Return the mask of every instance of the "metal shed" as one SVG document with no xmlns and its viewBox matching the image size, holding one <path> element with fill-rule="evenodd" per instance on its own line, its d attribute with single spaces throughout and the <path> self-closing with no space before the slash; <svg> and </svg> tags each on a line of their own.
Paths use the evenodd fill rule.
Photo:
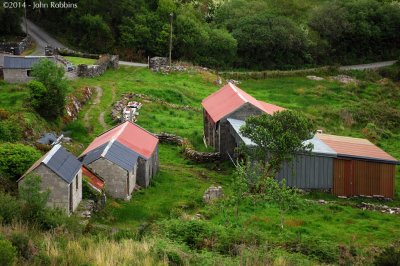
<svg viewBox="0 0 400 266">
<path fill-rule="evenodd" d="M 303 154 L 296 154 L 291 162 L 287 162 L 283 164 L 282 169 L 277 176 L 277 180 L 286 179 L 288 186 L 304 189 L 308 189 L 331 190 L 334 195 L 341 196 L 380 196 L 390 198 L 394 198 L 396 165 L 400 163 L 396 159 L 375 145 L 365 139 L 339 136 L 324 134 L 316 134 L 312 139 L 305 142 L 305 144 L 312 143 L 314 147 L 311 153 Z M 243 144 L 249 146 L 256 145 L 251 140 L 243 136 L 240 132 L 240 127 L 244 125 L 245 121 L 233 119 L 228 119 L 230 126 L 231 139 L 236 142 L 236 146 Z"/>
<path fill-rule="evenodd" d="M 364 196 L 381 196 L 393 199 L 395 190 L 395 182 L 396 166 L 400 162 L 381 149 L 365 139 L 347 137 L 324 134 L 318 134 L 318 137 L 337 152 L 337 157 L 334 161 L 333 172 L 333 194 L 339 196 L 353 196 L 357 195 Z"/>
</svg>

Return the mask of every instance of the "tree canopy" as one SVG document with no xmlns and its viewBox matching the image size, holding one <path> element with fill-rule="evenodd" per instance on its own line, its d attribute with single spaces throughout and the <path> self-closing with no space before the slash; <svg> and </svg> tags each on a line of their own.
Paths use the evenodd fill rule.
<svg viewBox="0 0 400 266">
<path fill-rule="evenodd" d="M 309 151 L 313 148 L 311 144 L 304 145 L 304 141 L 312 138 L 314 134 L 314 125 L 310 120 L 299 113 L 290 110 L 278 111 L 272 115 L 265 114 L 260 116 L 252 116 L 246 119 L 246 124 L 239 130 L 242 134 L 252 140 L 257 146 L 246 149 L 253 160 L 264 162 L 268 163 L 265 176 L 272 177 L 279 172 L 283 162 L 291 160 L 296 153 Z"/>
</svg>

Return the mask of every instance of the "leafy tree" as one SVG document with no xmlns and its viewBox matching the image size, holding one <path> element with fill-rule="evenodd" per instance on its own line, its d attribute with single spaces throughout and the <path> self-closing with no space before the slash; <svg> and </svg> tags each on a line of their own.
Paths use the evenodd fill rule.
<svg viewBox="0 0 400 266">
<path fill-rule="evenodd" d="M 111 31 L 110 27 L 104 21 L 100 15 L 94 15 L 86 14 L 80 18 L 80 24 L 81 30 L 79 38 L 80 40 L 80 46 L 86 48 L 90 52 L 101 53 L 105 53 L 110 51 L 108 50 L 112 47 L 114 40 Z"/>
<path fill-rule="evenodd" d="M 15 143 L 4 143 L 0 145 L 0 172 L 5 174 L 15 180 L 21 176 L 34 162 L 40 158 L 40 154 L 37 150 L 32 147 L 21 144 Z"/>
<path fill-rule="evenodd" d="M 254 16 L 250 16 L 239 19 L 232 33 L 234 37 L 238 42 L 238 55 L 240 58 L 239 64 L 246 67 L 252 68 L 256 67 L 261 68 L 288 68 L 302 65 L 309 62 L 309 57 L 306 37 L 304 32 L 290 20 L 284 17 L 280 17 L 266 13 L 262 13 Z"/>
<path fill-rule="evenodd" d="M 235 213 L 236 219 L 238 218 L 239 214 L 239 207 L 240 205 L 243 201 L 246 196 L 247 191 L 248 193 L 247 178 L 246 180 L 247 174 L 247 167 L 240 164 L 237 164 L 236 169 L 232 183 L 232 193 L 231 202 L 235 207 Z"/>
<path fill-rule="evenodd" d="M 208 32 L 209 36 L 208 51 L 206 54 L 206 58 L 204 64 L 208 66 L 215 67 L 223 67 L 230 66 L 234 60 L 236 56 L 237 46 L 237 42 L 235 38 L 227 31 L 222 29 L 210 29 Z"/>
<path fill-rule="evenodd" d="M 14 221 L 18 221 L 19 220 L 21 216 L 20 217 L 21 202 L 17 199 L 9 194 L 2 192 L 0 192 L 0 222 L 3 224 L 10 224 Z"/>
<path fill-rule="evenodd" d="M 309 119 L 294 111 L 286 110 L 277 112 L 272 115 L 264 114 L 260 116 L 253 116 L 248 118 L 245 125 L 240 129 L 241 133 L 246 137 L 250 138 L 256 145 L 256 146 L 246 150 L 252 159 L 257 161 L 261 161 L 265 169 L 265 177 L 275 176 L 279 171 L 284 161 L 290 161 L 293 157 L 295 153 L 309 151 L 313 148 L 312 144 L 303 145 L 303 141 L 313 138 L 314 128 L 313 124 Z"/>
<path fill-rule="evenodd" d="M 36 80 L 27 84 L 30 91 L 30 96 L 33 108 L 42 116 L 47 119 L 52 120 L 56 119 L 64 114 L 66 100 L 65 100 L 67 89 L 67 84 L 64 78 L 64 69 L 58 66 L 54 63 L 48 60 L 41 60 L 32 67 L 32 75 Z"/>
<path fill-rule="evenodd" d="M 23 8 L 4 8 L 3 3 L 7 2 L 5 0 L 1 0 L 0 3 L 0 36 L 15 35 L 22 34 L 21 24 L 22 20 L 22 16 Z M 12 2 L 18 2 L 23 3 L 23 1 L 19 0 L 15 1 Z"/>
<path fill-rule="evenodd" d="M 268 178 L 262 181 L 266 183 L 264 184 L 265 190 L 263 196 L 265 200 L 271 203 L 276 205 L 279 209 L 280 217 L 280 225 L 283 230 L 284 228 L 284 220 L 285 214 L 289 211 L 302 205 L 302 201 L 298 193 L 293 189 L 287 186 L 284 178 L 281 182 L 278 182 L 272 178 Z"/>
</svg>

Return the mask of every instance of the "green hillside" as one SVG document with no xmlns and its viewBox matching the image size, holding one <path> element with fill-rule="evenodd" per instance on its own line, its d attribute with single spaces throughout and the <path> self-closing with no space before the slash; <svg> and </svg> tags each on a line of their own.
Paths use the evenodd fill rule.
<svg viewBox="0 0 400 266">
<path fill-rule="evenodd" d="M 160 171 L 149 188 L 135 193 L 129 202 L 109 199 L 106 208 L 92 217 L 88 225 L 83 227 L 76 222 L 79 218 L 73 217 L 62 221 L 62 226 L 50 231 L 28 227 L 22 224 L 5 223 L 0 229 L 7 239 L 14 239 L 14 246 L 20 247 L 13 234 L 26 235 L 25 241 L 31 248 L 25 257 L 19 254 L 17 264 L 55 265 L 86 264 L 106 265 L 110 263 L 152 265 L 156 264 L 189 265 L 236 265 L 240 264 L 255 265 L 304 265 L 350 263 L 370 264 L 379 252 L 400 238 L 399 216 L 370 211 L 363 211 L 354 207 L 361 199 L 338 199 L 328 194 L 314 193 L 301 197 L 305 200 L 305 206 L 288 214 L 283 232 L 279 226 L 278 210 L 274 205 L 254 203 L 249 197 L 240 204 L 238 219 L 229 201 L 206 206 L 201 199 L 204 192 L 210 185 L 221 185 L 227 198 L 233 194 L 232 183 L 234 167 L 228 162 L 221 164 L 197 164 L 184 159 L 179 147 L 163 144 L 160 147 Z M 151 101 L 144 101 L 137 123 L 153 133 L 165 132 L 177 134 L 189 139 L 198 150 L 205 150 L 202 139 L 202 111 L 196 111 L 202 99 L 220 87 L 214 84 L 216 76 L 210 72 L 193 70 L 168 74 L 154 73 L 147 69 L 121 67 L 117 70 L 110 70 L 100 77 L 70 81 L 71 91 L 87 86 L 101 88 L 102 95 L 98 104 L 89 103 L 84 106 L 77 120 L 66 125 L 61 122 L 48 123 L 30 109 L 26 86 L 0 83 L 0 99 L 1 113 L 0 130 L 2 141 L 33 143 L 35 138 L 23 137 L 7 140 L 7 128 L 17 123 L 22 134 L 30 134 L 27 129 L 37 133 L 47 130 L 60 130 L 71 131 L 73 142 L 67 147 L 77 155 L 100 133 L 114 125 L 110 115 L 112 104 L 126 92 L 139 93 L 181 106 L 187 105 L 195 108 L 188 111 Z M 400 158 L 400 88 L 398 84 L 386 79 L 375 72 L 355 72 L 350 74 L 360 80 L 358 84 L 346 85 L 332 79 L 337 73 L 328 74 L 319 73 L 325 80 L 315 81 L 301 76 L 242 81 L 239 87 L 259 99 L 302 112 L 316 122 L 318 128 L 330 133 L 369 138 L 395 157 Z M 396 200 L 383 204 L 400 206 L 400 173 L 398 168 Z M 320 205 L 314 199 L 334 200 L 335 204 Z M 0 192 L 0 206 L 8 199 Z M 0 207 L 0 214 L 4 214 L 4 208 Z M 375 204 L 383 203 L 371 199 Z"/>
</svg>

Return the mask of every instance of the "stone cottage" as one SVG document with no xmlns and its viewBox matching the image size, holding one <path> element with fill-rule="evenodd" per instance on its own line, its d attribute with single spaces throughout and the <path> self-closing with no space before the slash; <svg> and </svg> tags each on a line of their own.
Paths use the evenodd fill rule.
<svg viewBox="0 0 400 266">
<path fill-rule="evenodd" d="M 31 76 L 31 70 L 33 65 L 43 59 L 47 59 L 55 62 L 55 57 L 33 56 L 28 56 L 24 57 L 18 56 L 4 56 L 3 68 L 3 72 L 4 80 L 10 83 L 24 83 L 28 82 L 33 79 Z"/>
<path fill-rule="evenodd" d="M 244 120 L 251 115 L 272 114 L 277 111 L 284 110 L 284 108 L 271 104 L 259 101 L 242 90 L 232 83 L 228 83 L 219 90 L 209 96 L 202 101 L 203 110 L 204 134 L 205 142 L 209 145 L 213 147 L 216 151 L 220 152 L 223 157 L 226 157 L 233 152 L 236 147 L 236 144 L 230 131 L 231 126 L 228 118 L 240 120 Z"/>
<path fill-rule="evenodd" d="M 41 177 L 41 190 L 44 191 L 50 190 L 49 198 L 47 204 L 48 207 L 60 208 L 65 210 L 67 214 L 71 214 L 77 207 L 82 199 L 82 164 L 76 157 L 67 151 L 59 144 L 57 144 L 47 153 L 32 165 L 24 175 L 17 181 L 19 186 L 23 184 L 26 176 L 30 173 L 35 174 Z"/>
<path fill-rule="evenodd" d="M 158 170 L 159 165 L 158 158 L 158 139 L 150 133 L 132 122 L 127 121 L 105 132 L 96 138 L 81 155 L 80 159 L 86 167 L 103 179 L 105 184 L 105 192 L 114 197 L 129 200 L 136 184 L 142 187 L 147 187 L 151 180 Z"/>
</svg>

